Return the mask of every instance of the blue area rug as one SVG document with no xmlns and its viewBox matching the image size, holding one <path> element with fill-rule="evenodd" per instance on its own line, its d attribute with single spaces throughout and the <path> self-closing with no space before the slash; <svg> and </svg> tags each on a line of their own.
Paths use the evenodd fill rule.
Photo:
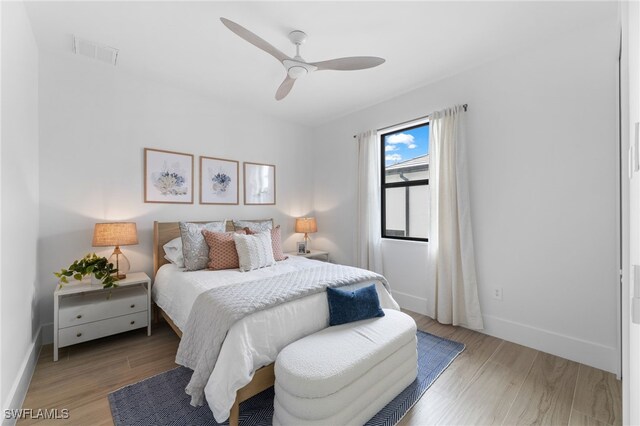
<svg viewBox="0 0 640 426">
<path fill-rule="evenodd" d="M 185 394 L 184 390 L 190 379 L 192 371 L 183 367 L 179 367 L 120 389 L 108 395 L 113 419 L 116 426 L 178 425 L 200 426 L 205 425 L 218 425 L 207 405 L 195 408 L 190 405 L 190 397 Z M 464 349 L 463 344 L 418 331 L 418 378 L 369 421 L 366 425 L 395 425 L 418 400 L 437 378 Z M 272 387 L 240 404 L 240 426 L 264 426 L 272 424 L 274 391 Z"/>
</svg>

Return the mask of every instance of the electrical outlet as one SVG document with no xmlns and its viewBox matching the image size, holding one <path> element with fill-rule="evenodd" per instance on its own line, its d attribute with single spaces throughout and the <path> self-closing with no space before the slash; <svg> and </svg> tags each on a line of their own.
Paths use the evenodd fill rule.
<svg viewBox="0 0 640 426">
<path fill-rule="evenodd" d="M 494 288 L 493 291 L 493 299 L 501 301 L 503 300 L 503 292 L 502 288 Z"/>
</svg>

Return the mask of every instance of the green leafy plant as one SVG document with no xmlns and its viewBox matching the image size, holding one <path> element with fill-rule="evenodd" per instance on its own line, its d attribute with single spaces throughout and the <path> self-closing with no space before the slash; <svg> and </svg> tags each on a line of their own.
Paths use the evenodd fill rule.
<svg viewBox="0 0 640 426">
<path fill-rule="evenodd" d="M 80 281 L 86 276 L 91 275 L 102 282 L 104 288 L 110 288 L 118 286 L 117 282 L 118 278 L 114 275 L 117 271 L 113 264 L 108 262 L 107 258 L 103 257 L 99 257 L 94 253 L 87 255 L 81 259 L 75 261 L 66 269 L 62 269 L 58 272 L 54 272 L 54 275 L 59 278 L 59 284 L 61 288 L 67 282 L 70 277 Z"/>
</svg>

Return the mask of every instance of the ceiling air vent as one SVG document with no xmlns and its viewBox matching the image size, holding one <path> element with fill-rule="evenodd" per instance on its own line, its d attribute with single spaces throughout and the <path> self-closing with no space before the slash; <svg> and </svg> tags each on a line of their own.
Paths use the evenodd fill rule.
<svg viewBox="0 0 640 426">
<path fill-rule="evenodd" d="M 88 57 L 98 61 L 104 62 L 115 66 L 118 55 L 118 49 L 103 45 L 74 36 L 74 53 L 80 55 Z"/>
</svg>

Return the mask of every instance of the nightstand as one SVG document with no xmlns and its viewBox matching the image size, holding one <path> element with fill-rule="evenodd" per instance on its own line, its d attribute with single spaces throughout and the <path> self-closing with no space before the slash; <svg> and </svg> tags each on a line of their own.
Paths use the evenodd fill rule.
<svg viewBox="0 0 640 426">
<path fill-rule="evenodd" d="M 294 251 L 285 253 L 286 255 L 291 256 L 298 256 L 313 259 L 320 260 L 328 262 L 329 260 L 329 252 L 317 250 L 310 250 L 310 253 L 302 254 L 298 254 L 298 252 Z"/>
<path fill-rule="evenodd" d="M 71 282 L 54 291 L 54 349 L 53 353 L 54 361 L 58 361 L 58 349 L 63 347 L 143 327 L 147 327 L 147 335 L 151 335 L 150 307 L 151 297 L 151 280 L 144 272 L 127 273 L 127 278 L 119 280 L 117 288 L 103 289 L 101 285 L 91 285 L 90 280 Z"/>
</svg>

